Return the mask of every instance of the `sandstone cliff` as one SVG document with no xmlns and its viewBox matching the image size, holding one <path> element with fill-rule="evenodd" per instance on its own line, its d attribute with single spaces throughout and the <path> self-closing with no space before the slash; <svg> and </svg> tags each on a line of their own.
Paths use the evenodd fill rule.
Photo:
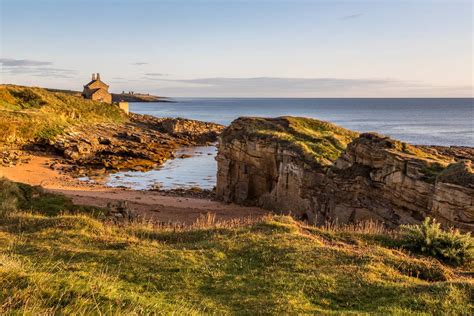
<svg viewBox="0 0 474 316">
<path fill-rule="evenodd" d="M 302 118 L 283 117 L 274 119 L 240 118 L 227 127 L 220 137 L 218 157 L 217 197 L 228 202 L 260 206 L 277 212 L 293 214 L 314 223 L 321 223 L 328 220 L 345 223 L 371 219 L 383 222 L 389 227 L 405 223 L 416 223 L 427 216 L 435 217 L 442 223 L 454 225 L 466 230 L 474 230 L 474 178 L 472 168 L 473 148 L 418 147 L 403 143 L 380 135 L 369 133 L 359 135 L 355 133 L 325 122 Z"/>
</svg>

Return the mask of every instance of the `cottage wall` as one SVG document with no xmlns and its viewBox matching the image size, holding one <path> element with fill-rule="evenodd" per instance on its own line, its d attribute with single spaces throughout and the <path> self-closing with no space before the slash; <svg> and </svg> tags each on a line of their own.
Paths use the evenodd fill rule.
<svg viewBox="0 0 474 316">
<path fill-rule="evenodd" d="M 97 101 L 109 103 L 112 103 L 112 97 L 110 93 L 103 89 L 99 89 L 93 93 L 91 99 Z"/>
</svg>

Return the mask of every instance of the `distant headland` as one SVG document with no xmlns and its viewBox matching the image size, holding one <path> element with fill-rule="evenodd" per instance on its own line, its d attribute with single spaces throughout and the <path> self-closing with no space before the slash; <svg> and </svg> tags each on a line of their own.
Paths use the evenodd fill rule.
<svg viewBox="0 0 474 316">
<path fill-rule="evenodd" d="M 74 90 L 50 89 L 45 89 L 52 92 L 60 92 L 84 97 L 84 98 L 107 103 L 128 102 L 176 102 L 170 98 L 160 96 L 152 95 L 148 93 L 138 93 L 133 91 L 118 93 L 109 93 L 108 91 L 109 85 L 102 81 L 99 73 L 92 75 L 91 81 L 86 84 L 82 92 Z"/>
</svg>

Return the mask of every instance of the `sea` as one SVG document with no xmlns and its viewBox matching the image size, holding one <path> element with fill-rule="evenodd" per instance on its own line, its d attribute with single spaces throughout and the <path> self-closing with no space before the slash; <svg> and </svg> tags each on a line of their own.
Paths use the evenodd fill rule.
<svg viewBox="0 0 474 316">
<path fill-rule="evenodd" d="M 450 145 L 474 147 L 474 98 L 301 98 L 180 98 L 171 103 L 130 103 L 130 111 L 160 117 L 180 117 L 212 122 L 228 125 L 235 119 L 242 116 L 273 117 L 290 115 L 308 117 L 331 122 L 343 127 L 360 132 L 375 132 L 414 144 L 451 146 Z M 217 166 L 215 160 L 216 150 L 214 146 L 182 149 L 188 154 L 192 154 L 190 158 L 169 160 L 159 169 L 146 172 L 121 172 L 111 175 L 106 183 L 111 186 L 122 186 L 134 189 L 146 190 L 155 187 L 166 189 L 197 187 L 209 190 L 215 186 Z"/>
</svg>

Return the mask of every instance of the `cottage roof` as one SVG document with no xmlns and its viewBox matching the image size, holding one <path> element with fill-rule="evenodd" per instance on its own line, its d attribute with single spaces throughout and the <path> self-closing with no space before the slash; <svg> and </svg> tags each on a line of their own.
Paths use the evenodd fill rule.
<svg viewBox="0 0 474 316">
<path fill-rule="evenodd" d="M 105 89 L 101 88 L 96 88 L 91 90 L 91 94 L 93 95 L 98 92 L 100 91 L 104 91 L 108 93 Z"/>
<path fill-rule="evenodd" d="M 86 84 L 84 87 L 91 89 L 96 89 L 103 88 L 108 89 L 109 87 L 109 86 L 99 79 L 95 79 Z"/>
</svg>

